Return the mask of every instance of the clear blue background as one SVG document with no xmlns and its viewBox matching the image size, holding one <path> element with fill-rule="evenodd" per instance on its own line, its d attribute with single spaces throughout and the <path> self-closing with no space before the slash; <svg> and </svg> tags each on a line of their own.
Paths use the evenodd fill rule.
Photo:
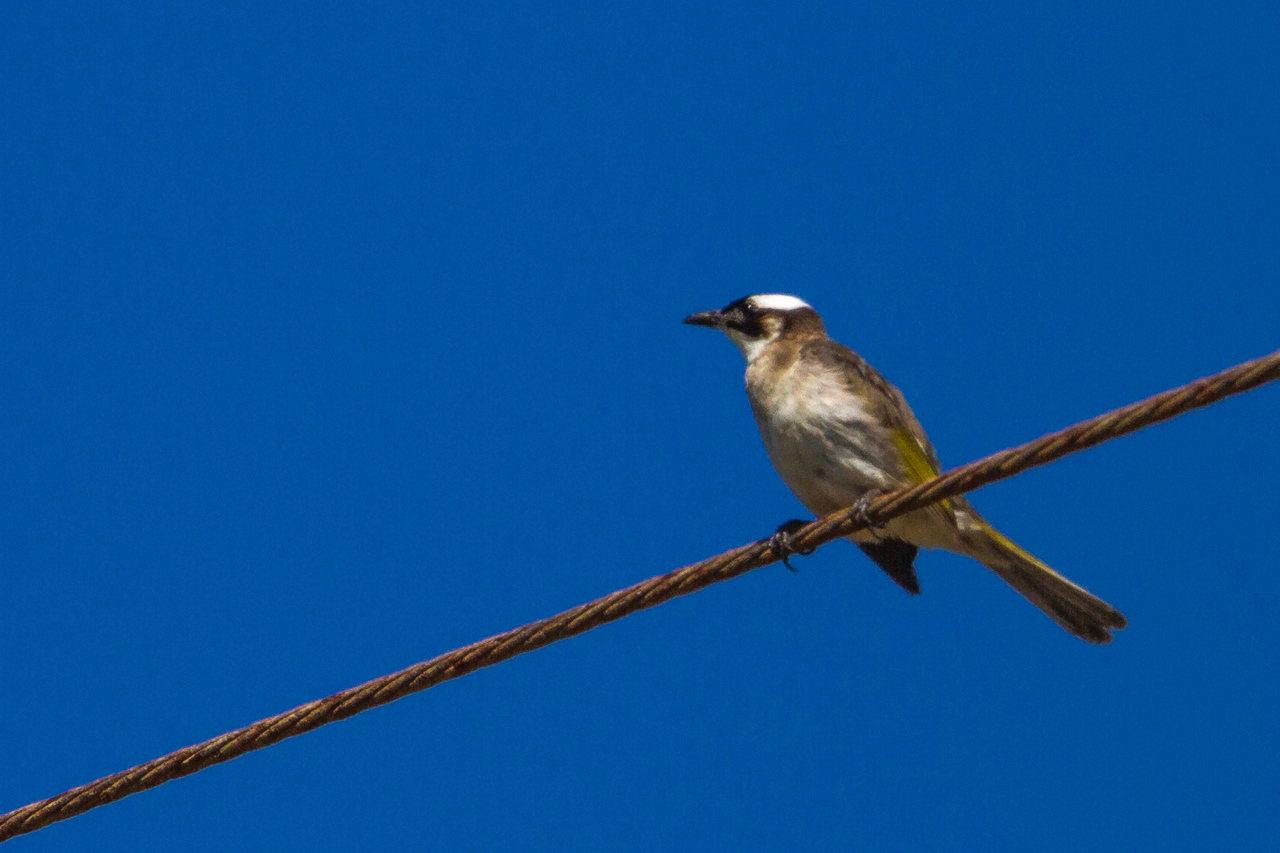
<svg viewBox="0 0 1280 853">
<path fill-rule="evenodd" d="M 0 13 L 0 810 L 7 810 L 764 535 L 802 510 L 770 470 L 741 392 L 741 357 L 723 337 L 679 325 L 686 314 L 757 291 L 797 292 L 907 393 L 949 467 L 1280 347 L 1280 8 L 1274 3 L 976 3 L 688 4 L 9 3 Z M 776 566 L 12 842 L 16 850 L 905 850 L 1262 850 L 1280 843 L 1278 387 L 1267 388 L 982 491 L 975 502 L 1013 537 L 1125 611 L 1132 625 L 1105 649 L 1075 641 L 975 564 L 946 554 L 921 556 L 922 597 L 908 598 L 846 542 L 823 549 L 794 576 Z"/>
</svg>

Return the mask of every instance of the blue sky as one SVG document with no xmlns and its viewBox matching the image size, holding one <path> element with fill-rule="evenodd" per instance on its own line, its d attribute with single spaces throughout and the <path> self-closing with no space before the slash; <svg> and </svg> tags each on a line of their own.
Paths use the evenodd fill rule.
<svg viewBox="0 0 1280 853">
<path fill-rule="evenodd" d="M 761 290 L 797 293 L 906 393 L 949 467 L 1280 347 L 1280 9 L 1273 4 L 1135 3 L 614 4 L 66 3 L 0 9 L 0 274 L 5 282 L 0 337 L 0 811 L 5 811 L 767 534 L 802 509 L 769 468 L 741 388 L 741 356 L 721 337 L 679 325 L 682 316 Z M 1123 610 L 1132 625 L 1105 649 L 1075 641 L 973 562 L 941 553 L 919 558 L 923 596 L 908 598 L 846 542 L 800 561 L 798 576 L 776 566 L 12 842 L 13 850 L 899 850 L 1264 849 L 1280 843 L 1277 441 L 1280 388 L 1271 387 L 981 491 L 974 502 L 1013 538 Z"/>
</svg>

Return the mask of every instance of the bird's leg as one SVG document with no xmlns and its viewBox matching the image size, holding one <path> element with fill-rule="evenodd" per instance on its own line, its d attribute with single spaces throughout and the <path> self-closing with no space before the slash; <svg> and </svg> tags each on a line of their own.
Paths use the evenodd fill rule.
<svg viewBox="0 0 1280 853">
<path fill-rule="evenodd" d="M 799 519 L 791 519 L 779 526 L 772 535 L 764 541 L 780 558 L 789 571 L 798 572 L 789 562 L 789 557 L 794 555 L 807 556 L 812 554 L 817 549 L 795 549 L 790 543 L 791 536 L 810 522 Z"/>
<path fill-rule="evenodd" d="M 863 494 L 851 507 L 849 515 L 850 519 L 863 525 L 865 529 L 878 541 L 882 541 L 879 531 L 885 529 L 885 525 L 875 525 L 868 514 L 869 504 L 875 499 L 887 493 L 885 489 L 873 488 Z"/>
</svg>

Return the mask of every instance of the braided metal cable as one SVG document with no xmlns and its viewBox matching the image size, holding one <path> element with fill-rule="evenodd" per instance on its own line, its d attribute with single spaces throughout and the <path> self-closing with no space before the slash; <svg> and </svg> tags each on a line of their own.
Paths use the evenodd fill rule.
<svg viewBox="0 0 1280 853">
<path fill-rule="evenodd" d="M 563 612 L 455 650 L 426 661 L 106 777 L 0 816 L 0 841 L 4 841 L 267 746 L 586 631 L 779 560 L 781 556 L 764 539 L 640 583 Z M 864 514 L 845 509 L 809 524 L 788 537 L 794 550 L 809 550 L 871 524 L 878 526 L 896 516 L 980 487 L 1280 378 L 1279 352 L 1251 361 L 953 470 L 923 484 L 882 495 L 869 503 Z"/>
</svg>

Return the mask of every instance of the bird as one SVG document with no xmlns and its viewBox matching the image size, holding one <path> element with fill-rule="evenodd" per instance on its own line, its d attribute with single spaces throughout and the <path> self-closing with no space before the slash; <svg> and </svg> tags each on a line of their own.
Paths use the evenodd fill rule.
<svg viewBox="0 0 1280 853">
<path fill-rule="evenodd" d="M 820 315 L 804 300 L 789 294 L 769 293 L 743 297 L 718 310 L 704 311 L 685 317 L 684 323 L 723 331 L 746 357 L 746 392 L 767 453 L 782 480 L 806 508 L 820 517 L 845 508 L 859 508 L 865 516 L 867 502 L 880 493 L 925 482 L 942 472 L 937 453 L 902 393 L 854 351 L 829 337 Z M 973 558 L 996 574 L 1068 632 L 1094 644 L 1110 643 L 1113 629 L 1123 629 L 1128 622 L 1117 609 L 1054 571 L 988 523 L 964 497 L 954 497 L 889 520 L 883 528 L 858 530 L 848 538 L 910 595 L 921 592 L 914 563 L 920 548 L 946 550 Z M 787 531 L 804 522 L 794 520 L 781 526 L 771 541 L 784 555 Z"/>
</svg>

